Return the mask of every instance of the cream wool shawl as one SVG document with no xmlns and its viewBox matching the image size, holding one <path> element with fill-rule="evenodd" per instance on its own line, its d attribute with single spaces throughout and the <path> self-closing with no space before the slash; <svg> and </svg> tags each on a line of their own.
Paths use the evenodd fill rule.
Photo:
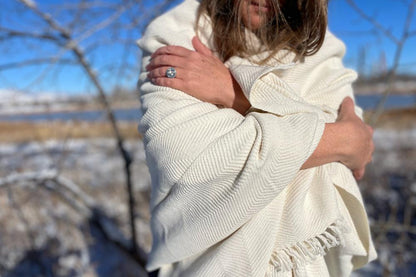
<svg viewBox="0 0 416 277">
<path fill-rule="evenodd" d="M 154 20 L 138 43 L 143 51 L 143 68 L 139 81 L 143 114 L 139 127 L 145 145 L 147 161 L 152 180 L 151 223 L 153 242 L 146 269 L 166 268 L 173 276 L 274 276 L 286 272 L 300 272 L 304 265 L 309 264 L 332 248 L 339 248 L 342 256 L 350 256 L 354 268 L 360 267 L 376 257 L 371 239 L 366 215 L 359 190 L 350 170 L 337 162 L 306 170 L 300 170 L 301 166 L 314 151 L 322 135 L 325 122 L 334 122 L 341 99 L 352 95 L 351 82 L 356 78 L 355 73 L 343 67 L 341 60 L 345 50 L 343 44 L 328 32 L 324 45 L 318 53 L 297 64 L 288 63 L 290 55 L 279 54 L 280 62 L 270 66 L 259 66 L 249 60 L 235 57 L 226 63 L 252 105 L 250 111 L 244 116 L 231 109 L 222 108 L 201 101 L 180 91 L 151 84 L 147 78 L 144 68 L 149 62 L 150 54 L 163 45 L 178 45 L 192 49 L 191 40 L 195 33 L 194 25 L 199 1 L 187 0 L 180 5 Z M 210 24 L 205 21 L 201 24 L 201 40 L 212 49 Z"/>
</svg>

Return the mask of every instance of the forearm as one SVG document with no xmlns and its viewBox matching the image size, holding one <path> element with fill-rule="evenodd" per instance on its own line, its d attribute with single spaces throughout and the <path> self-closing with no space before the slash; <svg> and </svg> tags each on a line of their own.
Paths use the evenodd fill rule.
<svg viewBox="0 0 416 277">
<path fill-rule="evenodd" d="M 143 115 L 139 125 L 146 147 L 146 153 L 156 195 L 153 207 L 153 219 L 163 223 L 164 232 L 157 233 L 162 237 L 156 237 L 159 241 L 168 240 L 172 246 L 180 242 L 184 246 L 177 252 L 184 256 L 193 255 L 229 236 L 273 201 L 297 175 L 299 167 L 317 145 L 322 133 L 323 123 L 313 114 L 298 114 L 281 117 L 267 113 L 250 113 L 245 118 L 230 109 L 217 109 L 214 105 L 199 101 L 182 92 L 154 86 L 147 81 L 144 72 L 140 79 L 145 82 L 140 86 Z M 198 237 L 187 235 L 196 233 L 207 226 L 211 226 L 209 237 L 202 231 Z M 169 214 L 169 221 L 157 216 Z M 236 214 L 230 214 L 230 210 L 242 211 Z M 184 228 L 177 228 L 178 222 Z M 182 243 L 185 235 L 186 246 Z"/>
<path fill-rule="evenodd" d="M 343 154 L 343 146 L 341 142 L 343 140 L 340 136 L 342 133 L 342 126 L 340 126 L 340 123 L 327 123 L 320 141 L 317 147 L 313 153 L 306 161 L 302 166 L 301 169 L 306 169 L 323 165 L 328 163 L 340 161 Z"/>
<path fill-rule="evenodd" d="M 314 152 L 302 166 L 301 169 L 305 169 L 315 167 L 329 163 L 334 162 L 338 162 L 342 160 L 343 155 L 345 155 L 345 151 L 343 143 L 342 144 L 343 138 L 339 135 L 344 132 L 342 123 L 326 123 L 325 126 L 324 132 L 318 145 Z M 236 97 L 233 102 L 231 108 L 244 115 L 249 108 L 250 108 L 250 104 L 242 92 L 240 96 L 237 92 Z"/>
<path fill-rule="evenodd" d="M 341 105 L 337 121 L 334 123 L 327 123 L 322 136 L 315 150 L 302 166 L 301 169 L 305 169 L 333 162 L 340 162 L 352 170 L 358 172 L 363 172 L 366 165 L 371 161 L 374 145 L 372 138 L 373 132 L 372 128 L 364 123 L 355 113 L 354 108 L 354 104 L 351 98 L 346 98 Z"/>
<path fill-rule="evenodd" d="M 240 113 L 240 114 L 245 115 L 247 111 L 251 106 L 250 102 L 248 100 L 245 96 L 239 84 L 238 83 L 230 73 L 232 79 L 233 85 L 234 93 L 229 101 L 229 107 L 235 110 Z"/>
</svg>

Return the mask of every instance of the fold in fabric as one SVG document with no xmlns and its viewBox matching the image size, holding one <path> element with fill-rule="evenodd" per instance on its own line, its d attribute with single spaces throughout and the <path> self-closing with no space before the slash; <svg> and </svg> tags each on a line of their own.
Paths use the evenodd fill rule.
<svg viewBox="0 0 416 277">
<path fill-rule="evenodd" d="M 139 44 L 143 51 L 143 70 L 139 79 L 143 115 L 139 127 L 145 145 L 147 162 L 152 179 L 151 222 L 153 241 L 147 269 L 161 268 L 161 274 L 176 276 L 264 276 L 272 271 L 288 271 L 312 262 L 331 248 L 344 246 L 345 254 L 362 257 L 352 261 L 357 268 L 375 257 L 365 212 L 356 182 L 347 168 L 336 163 L 305 170 L 299 170 L 318 145 L 326 123 L 335 121 L 339 105 L 345 96 L 352 96 L 351 82 L 357 77 L 354 72 L 344 69 L 341 60 L 345 50 L 343 44 L 328 32 L 324 45 L 317 54 L 298 63 L 279 63 L 259 68 L 254 59 L 232 58 L 226 63 L 252 105 L 250 111 L 244 116 L 231 109 L 221 108 L 201 101 L 180 91 L 151 84 L 144 69 L 152 52 L 165 45 L 178 45 L 191 49 L 191 41 L 194 34 L 195 17 L 199 1 L 188 0 L 151 23 Z M 199 36 L 204 43 L 212 48 L 210 24 L 202 21 Z M 348 214 L 354 209 L 354 219 Z"/>
</svg>

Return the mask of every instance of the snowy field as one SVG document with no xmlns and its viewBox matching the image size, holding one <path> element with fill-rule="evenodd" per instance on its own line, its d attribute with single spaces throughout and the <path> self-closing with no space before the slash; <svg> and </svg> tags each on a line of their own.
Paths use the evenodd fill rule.
<svg viewBox="0 0 416 277">
<path fill-rule="evenodd" d="M 20 181 L 5 186 L 0 183 L 0 276 L 146 276 L 137 263 L 112 243 L 107 240 L 96 226 L 61 198 L 51 184 L 44 186 L 38 182 Z M 112 231 L 116 235 L 129 239 L 127 196 L 124 184 L 123 165 L 112 139 L 92 139 L 87 140 L 49 141 L 42 143 L 37 142 L 14 144 L 0 144 L 0 179 L 24 177 L 29 173 L 36 173 L 40 176 L 54 170 L 75 184 L 101 208 L 117 228 Z M 140 141 L 129 141 L 126 146 L 134 156 L 133 171 L 135 194 L 138 205 L 136 212 L 136 224 L 140 246 L 145 250 L 149 251 L 151 240 L 148 223 L 148 193 L 150 178 L 145 164 L 143 146 Z"/>
<path fill-rule="evenodd" d="M 17 182 L 3 182 L 9 178 L 16 180 L 26 174 L 52 171 L 77 185 L 80 190 L 102 208 L 117 228 L 114 231 L 126 239 L 130 237 L 128 226 L 127 198 L 124 185 L 123 165 L 112 139 L 70 139 L 65 141 L 55 141 L 0 144 L 0 188 L 0 276 L 145 276 L 142 268 L 113 244 L 107 241 L 95 226 L 66 202 L 56 192 L 56 188 L 51 185 L 25 180 Z M 416 257 L 415 216 L 413 211 L 416 201 L 416 129 L 399 131 L 377 129 L 374 135 L 376 149 L 373 162 L 367 171 L 366 177 L 360 183 L 374 230 L 374 237 L 379 254 L 379 260 L 358 272 L 353 276 L 381 276 L 386 273 L 390 276 L 411 276 L 415 274 Z M 141 248 L 148 252 L 151 243 L 148 207 L 150 178 L 147 171 L 142 142 L 129 140 L 126 147 L 134 155 L 133 174 L 135 194 L 138 204 L 136 215 L 138 237 Z"/>
</svg>

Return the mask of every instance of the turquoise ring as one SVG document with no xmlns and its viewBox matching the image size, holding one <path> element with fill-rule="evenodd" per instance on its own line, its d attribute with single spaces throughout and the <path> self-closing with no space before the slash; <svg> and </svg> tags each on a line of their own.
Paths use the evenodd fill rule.
<svg viewBox="0 0 416 277">
<path fill-rule="evenodd" d="M 176 76 L 176 72 L 175 68 L 171 67 L 167 69 L 166 72 L 166 77 L 169 78 L 175 78 Z"/>
</svg>

